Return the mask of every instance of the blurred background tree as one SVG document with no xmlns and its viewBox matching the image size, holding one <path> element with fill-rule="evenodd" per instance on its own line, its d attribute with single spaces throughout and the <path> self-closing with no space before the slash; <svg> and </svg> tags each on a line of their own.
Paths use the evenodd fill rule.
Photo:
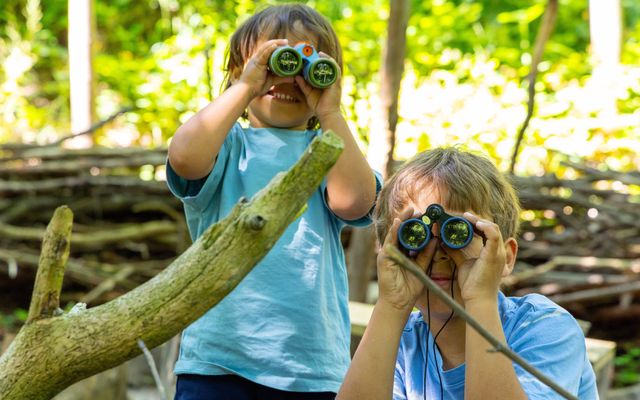
<svg viewBox="0 0 640 400">
<path fill-rule="evenodd" d="M 530 53 L 546 2 L 445 0 L 413 1 L 407 34 L 407 66 L 400 94 L 396 157 L 402 159 L 431 146 L 462 143 L 491 155 L 505 171 L 508 165 L 516 133 L 526 111 L 526 78 L 531 62 Z M 98 144 L 157 146 L 166 143 L 178 125 L 219 93 L 227 39 L 236 25 L 254 11 L 277 1 L 167 0 L 117 0 L 109 2 L 96 0 L 95 80 L 97 120 L 103 119 L 126 106 L 138 107 L 94 136 Z M 600 101 L 602 88 L 593 84 L 594 61 L 590 51 L 589 4 L 581 0 L 560 0 L 556 27 L 547 46 L 537 85 L 538 106 L 526 137 L 516 173 L 539 174 L 551 170 L 564 173 L 558 162 L 565 159 L 586 159 L 618 169 L 638 169 L 640 84 L 640 5 L 634 0 L 621 0 L 621 66 L 607 84 L 617 107 L 615 121 L 608 118 Z M 17 141 L 44 143 L 70 131 L 69 70 L 67 63 L 67 3 L 58 1 L 6 0 L 0 7 L 0 104 L 2 108 L 0 142 Z M 388 1 L 337 0 L 328 2 L 307 1 L 332 21 L 340 37 L 345 53 L 344 105 L 351 124 L 366 151 L 378 93 L 381 52 L 388 14 Z"/>
</svg>

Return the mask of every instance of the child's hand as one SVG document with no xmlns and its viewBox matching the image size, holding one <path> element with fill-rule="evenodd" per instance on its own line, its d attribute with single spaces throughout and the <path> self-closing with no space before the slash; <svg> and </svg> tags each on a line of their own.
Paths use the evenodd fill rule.
<svg viewBox="0 0 640 400">
<path fill-rule="evenodd" d="M 338 67 L 338 75 L 336 81 L 330 86 L 324 89 L 315 88 L 307 83 L 301 75 L 295 76 L 295 81 L 300 88 L 306 99 L 308 105 L 313 112 L 315 116 L 321 120 L 325 117 L 333 113 L 340 113 L 341 95 L 341 72 Z M 318 52 L 319 56 L 323 58 L 333 59 L 324 52 Z"/>
<path fill-rule="evenodd" d="M 250 57 L 245 65 L 241 75 L 236 83 L 243 83 L 249 86 L 252 94 L 252 98 L 265 94 L 269 89 L 275 85 L 283 83 L 293 83 L 293 77 L 280 77 L 269 72 L 268 64 L 270 56 L 277 48 L 288 44 L 288 39 L 273 39 L 265 42 L 258 46 L 251 58 Z"/>
<path fill-rule="evenodd" d="M 443 248 L 456 264 L 458 269 L 457 276 L 462 298 L 465 303 L 476 300 L 495 300 L 506 263 L 505 245 L 498 225 L 485 219 L 481 219 L 476 215 L 466 212 L 463 216 L 472 223 L 476 229 L 483 233 L 486 239 L 484 245 L 481 236 L 475 235 L 471 243 L 464 248 L 457 250 L 450 249 L 445 246 Z"/>
<path fill-rule="evenodd" d="M 387 257 L 384 251 L 380 251 L 377 258 L 379 293 L 379 301 L 384 301 L 395 308 L 402 310 L 409 311 L 413 308 L 418 297 L 423 290 L 424 286 L 412 273 L 399 266 L 393 261 Z M 383 249 L 390 244 L 396 246 L 398 245 L 397 232 L 401 222 L 409 218 L 413 215 L 413 210 L 410 206 L 402 212 L 394 221 L 387 234 L 383 245 Z M 415 260 L 425 272 L 435 252 L 436 241 L 432 240 L 428 245 L 420 254 L 419 260 Z"/>
</svg>

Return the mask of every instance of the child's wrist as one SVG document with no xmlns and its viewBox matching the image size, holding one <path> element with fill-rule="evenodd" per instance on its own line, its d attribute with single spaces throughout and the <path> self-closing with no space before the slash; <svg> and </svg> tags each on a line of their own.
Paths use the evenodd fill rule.
<svg viewBox="0 0 640 400">
<path fill-rule="evenodd" d="M 336 119 L 342 119 L 344 118 L 339 108 L 335 108 L 337 109 L 328 110 L 321 113 L 317 113 L 316 116 L 320 122 L 322 124 L 330 121 Z"/>
<path fill-rule="evenodd" d="M 247 101 L 247 104 L 256 97 L 257 97 L 257 92 L 252 85 L 247 82 L 240 80 L 239 80 L 231 87 L 236 87 L 244 96 Z"/>
<path fill-rule="evenodd" d="M 381 296 L 376 303 L 377 307 L 381 308 L 385 313 L 390 314 L 398 314 L 402 315 L 406 314 L 406 315 L 410 314 L 414 307 L 414 304 L 409 304 L 408 302 L 403 304 L 398 304 L 385 298 L 385 297 Z"/>
<path fill-rule="evenodd" d="M 492 295 L 486 294 L 488 295 L 478 296 L 469 299 L 465 299 L 464 302 L 465 309 L 470 312 L 474 310 L 492 309 L 497 308 L 498 301 L 497 294 Z"/>
</svg>

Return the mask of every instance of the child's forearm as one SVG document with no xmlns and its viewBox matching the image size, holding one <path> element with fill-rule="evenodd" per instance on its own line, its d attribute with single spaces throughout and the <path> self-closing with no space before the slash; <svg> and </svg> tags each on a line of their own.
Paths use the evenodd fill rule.
<svg viewBox="0 0 640 400">
<path fill-rule="evenodd" d="M 324 131 L 331 130 L 341 137 L 344 142 L 344 151 L 327 175 L 327 194 L 329 206 L 334 213 L 345 220 L 353 220 L 363 217 L 371 208 L 375 200 L 376 192 L 375 178 L 371 169 L 353 137 L 345 119 L 339 111 L 323 116 L 319 116 L 321 126 Z"/>
<path fill-rule="evenodd" d="M 486 399 L 490 398 L 521 399 L 526 400 L 527 396 L 520 385 L 511 360 L 501 353 L 489 351 L 492 347 L 486 340 L 467 324 L 465 346 L 466 356 L 465 399 Z M 488 300 L 476 301 L 465 303 L 465 309 L 475 319 L 487 329 L 490 334 L 503 343 L 506 343 L 504 332 L 498 312 L 497 298 Z"/>
<path fill-rule="evenodd" d="M 368 325 L 355 353 L 349 369 L 336 399 L 340 400 L 361 399 L 373 400 L 380 399 L 388 400 L 392 398 L 395 366 L 400 339 L 409 314 L 412 310 L 401 311 L 379 300 L 375 307 Z"/>
<path fill-rule="evenodd" d="M 198 179 L 207 175 L 212 169 L 219 151 L 229 130 L 241 115 L 253 97 L 250 87 L 241 83 L 233 85 L 220 96 L 193 116 L 189 120 L 179 127 L 171 141 L 168 151 L 169 161 L 175 172 L 180 176 L 187 179 Z"/>
</svg>

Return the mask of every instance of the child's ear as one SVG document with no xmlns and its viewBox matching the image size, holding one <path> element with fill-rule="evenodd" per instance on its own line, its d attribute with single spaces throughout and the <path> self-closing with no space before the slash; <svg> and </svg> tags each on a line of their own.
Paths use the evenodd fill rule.
<svg viewBox="0 0 640 400">
<path fill-rule="evenodd" d="M 504 241 L 506 259 L 505 261 L 505 265 L 503 270 L 502 277 L 506 277 L 512 273 L 515 263 L 517 255 L 518 249 L 518 245 L 516 239 L 511 237 Z"/>
</svg>

